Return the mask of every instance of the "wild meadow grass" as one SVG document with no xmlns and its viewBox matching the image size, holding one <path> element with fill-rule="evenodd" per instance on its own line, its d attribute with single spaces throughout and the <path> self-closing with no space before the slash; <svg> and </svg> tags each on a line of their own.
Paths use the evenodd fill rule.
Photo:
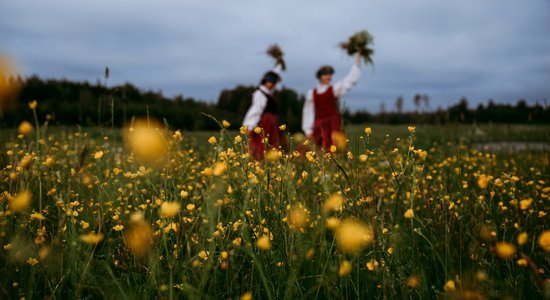
<svg viewBox="0 0 550 300">
<path fill-rule="evenodd" d="M 247 153 L 247 136 L 242 132 L 225 130 L 226 123 L 220 123 L 220 132 L 191 133 L 164 129 L 161 124 L 140 120 L 127 129 L 48 127 L 36 121 L 33 126 L 1 131 L 0 262 L 0 299 L 65 298 L 167 299 L 182 298 L 243 299 L 351 298 L 375 299 L 415 298 L 488 299 L 492 298 L 537 299 L 550 297 L 550 236 L 548 217 L 550 202 L 550 159 L 547 150 L 500 154 L 477 150 L 472 145 L 494 140 L 550 141 L 548 127 L 495 125 L 483 126 L 388 126 L 376 125 L 347 127 L 347 138 L 338 138 L 330 151 L 315 149 L 300 136 L 289 134 L 290 151 L 269 150 L 264 161 L 254 161 Z"/>
</svg>

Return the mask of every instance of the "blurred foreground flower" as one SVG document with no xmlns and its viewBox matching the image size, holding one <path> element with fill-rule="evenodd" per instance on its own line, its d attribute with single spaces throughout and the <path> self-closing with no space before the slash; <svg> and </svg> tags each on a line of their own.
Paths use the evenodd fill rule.
<svg viewBox="0 0 550 300">
<path fill-rule="evenodd" d="M 15 80 L 17 73 L 15 65 L 12 60 L 5 56 L 0 55 L 0 109 L 2 109 L 6 106 L 8 101 L 14 100 L 19 90 L 20 86 L 19 82 Z"/>
<path fill-rule="evenodd" d="M 150 225 L 143 220 L 143 215 L 140 213 L 135 213 L 130 218 L 131 222 L 128 229 L 124 235 L 124 239 L 128 248 L 138 257 L 144 257 L 149 251 L 153 243 L 154 232 Z"/>
<path fill-rule="evenodd" d="M 291 229 L 300 230 L 305 228 L 308 226 L 310 219 L 310 213 L 302 204 L 298 204 L 287 208 L 287 216 L 285 220 L 288 224 Z"/>
<path fill-rule="evenodd" d="M 346 137 L 344 133 L 339 131 L 335 131 L 331 133 L 331 136 L 333 144 L 336 148 L 337 151 L 343 151 L 346 149 L 347 145 L 347 141 Z"/>
<path fill-rule="evenodd" d="M 351 263 L 347 260 L 345 260 L 341 262 L 339 270 L 339 275 L 340 277 L 344 277 L 348 276 L 351 272 L 352 271 L 352 267 Z"/>
<path fill-rule="evenodd" d="M 33 126 L 30 122 L 26 121 L 22 121 L 19 126 L 18 129 L 18 133 L 23 135 L 25 136 L 30 134 L 33 130 Z"/>
<path fill-rule="evenodd" d="M 333 193 L 325 202 L 323 206 L 323 211 L 326 213 L 333 211 L 338 211 L 342 210 L 342 206 L 344 202 L 344 200 L 343 196 L 339 193 Z"/>
<path fill-rule="evenodd" d="M 361 250 L 368 245 L 373 243 L 374 239 L 373 231 L 371 227 L 355 219 L 348 218 L 342 222 L 336 231 L 336 238 L 338 246 L 341 251 L 345 253 L 353 253 L 357 252 Z"/>
<path fill-rule="evenodd" d="M 271 249 L 271 242 L 268 235 L 264 235 L 259 238 L 258 237 L 257 244 L 258 248 L 262 250 L 267 250 Z"/>
<path fill-rule="evenodd" d="M 80 235 L 79 239 L 83 242 L 87 244 L 94 245 L 99 243 L 104 237 L 105 236 L 101 233 L 90 232 L 90 233 L 82 235 Z"/>
<path fill-rule="evenodd" d="M 456 289 L 455 282 L 453 280 L 448 280 L 445 284 L 444 286 L 444 290 L 447 291 L 453 291 Z"/>
<path fill-rule="evenodd" d="M 539 244 L 542 249 L 546 252 L 550 252 L 550 230 L 546 230 L 539 236 L 538 241 Z"/>
<path fill-rule="evenodd" d="M 138 119 L 129 127 L 125 131 L 125 141 L 128 148 L 135 156 L 138 160 L 149 163 L 160 163 L 165 159 L 168 153 L 168 146 L 165 137 L 167 132 L 157 120 Z"/>
<path fill-rule="evenodd" d="M 20 212 L 26 209 L 30 204 L 32 200 L 32 194 L 28 191 L 25 190 L 18 194 L 12 199 L 10 200 L 9 205 L 9 210 L 13 212 Z"/>
<path fill-rule="evenodd" d="M 505 259 L 505 260 L 513 258 L 516 252 L 516 248 L 513 244 L 506 242 L 497 242 L 495 246 L 495 252 L 501 259 Z"/>
<path fill-rule="evenodd" d="M 166 218 L 170 218 L 174 217 L 179 213 L 181 205 L 177 202 L 163 202 L 160 207 L 159 214 L 160 216 Z"/>
</svg>

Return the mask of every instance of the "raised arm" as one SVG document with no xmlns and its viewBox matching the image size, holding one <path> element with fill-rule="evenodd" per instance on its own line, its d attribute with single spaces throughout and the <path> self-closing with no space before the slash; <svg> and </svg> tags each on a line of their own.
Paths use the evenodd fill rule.
<svg viewBox="0 0 550 300">
<path fill-rule="evenodd" d="M 344 78 L 333 85 L 334 91 L 336 97 L 340 97 L 344 95 L 356 84 L 360 77 L 361 71 L 360 69 L 362 56 L 360 52 L 357 52 L 355 64 L 351 68 L 350 72 Z"/>
<path fill-rule="evenodd" d="M 304 103 L 302 117 L 302 129 L 304 132 L 306 136 L 310 136 L 313 132 L 314 118 L 315 118 L 314 105 L 312 94 L 313 92 L 310 90 L 306 96 L 306 99 Z"/>
<path fill-rule="evenodd" d="M 275 66 L 272 70 L 274 72 L 280 76 L 281 76 L 282 71 L 284 71 L 285 67 L 283 66 L 284 62 L 282 61 L 277 61 L 276 65 Z"/>
</svg>

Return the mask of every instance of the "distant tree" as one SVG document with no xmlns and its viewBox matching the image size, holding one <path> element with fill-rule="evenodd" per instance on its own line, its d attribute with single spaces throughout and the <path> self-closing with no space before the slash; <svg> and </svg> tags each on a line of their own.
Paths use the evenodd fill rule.
<svg viewBox="0 0 550 300">
<path fill-rule="evenodd" d="M 395 104 L 396 110 L 398 114 L 401 114 L 403 110 L 403 97 L 401 96 L 399 96 L 396 100 Z"/>
</svg>

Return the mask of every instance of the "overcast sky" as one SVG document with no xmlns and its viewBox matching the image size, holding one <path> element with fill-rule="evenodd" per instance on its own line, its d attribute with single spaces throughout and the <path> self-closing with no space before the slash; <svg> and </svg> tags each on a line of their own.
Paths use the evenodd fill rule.
<svg viewBox="0 0 550 300">
<path fill-rule="evenodd" d="M 316 84 L 314 73 L 321 64 L 331 64 L 336 68 L 335 80 L 345 76 L 354 61 L 336 46 L 357 30 L 368 29 L 375 38 L 374 66 L 364 66 L 362 76 L 357 85 L 342 101 L 348 108 L 378 111 L 383 101 L 388 111 L 394 109 L 395 98 L 404 96 L 406 109 L 412 109 L 414 93 L 429 94 L 431 108 L 444 107 L 456 103 L 464 95 L 472 105 L 492 99 L 496 101 L 514 103 L 522 97 L 530 103 L 550 101 L 550 0 L 468 0 L 454 1 L 432 0 L 341 0 L 337 1 L 187 0 L 172 1 L 104 0 L 3 0 L 0 4 L 0 52 L 15 57 L 24 76 L 35 74 L 47 78 L 63 78 L 95 82 L 103 76 L 105 66 L 109 66 L 111 73 L 108 85 L 130 82 L 143 89 L 161 90 L 167 96 L 182 95 L 215 102 L 221 90 L 241 84 L 256 84 L 263 73 L 272 67 L 273 61 L 263 53 L 268 45 L 276 42 L 284 49 L 288 68 L 283 77 L 283 84 L 303 93 Z"/>
</svg>

